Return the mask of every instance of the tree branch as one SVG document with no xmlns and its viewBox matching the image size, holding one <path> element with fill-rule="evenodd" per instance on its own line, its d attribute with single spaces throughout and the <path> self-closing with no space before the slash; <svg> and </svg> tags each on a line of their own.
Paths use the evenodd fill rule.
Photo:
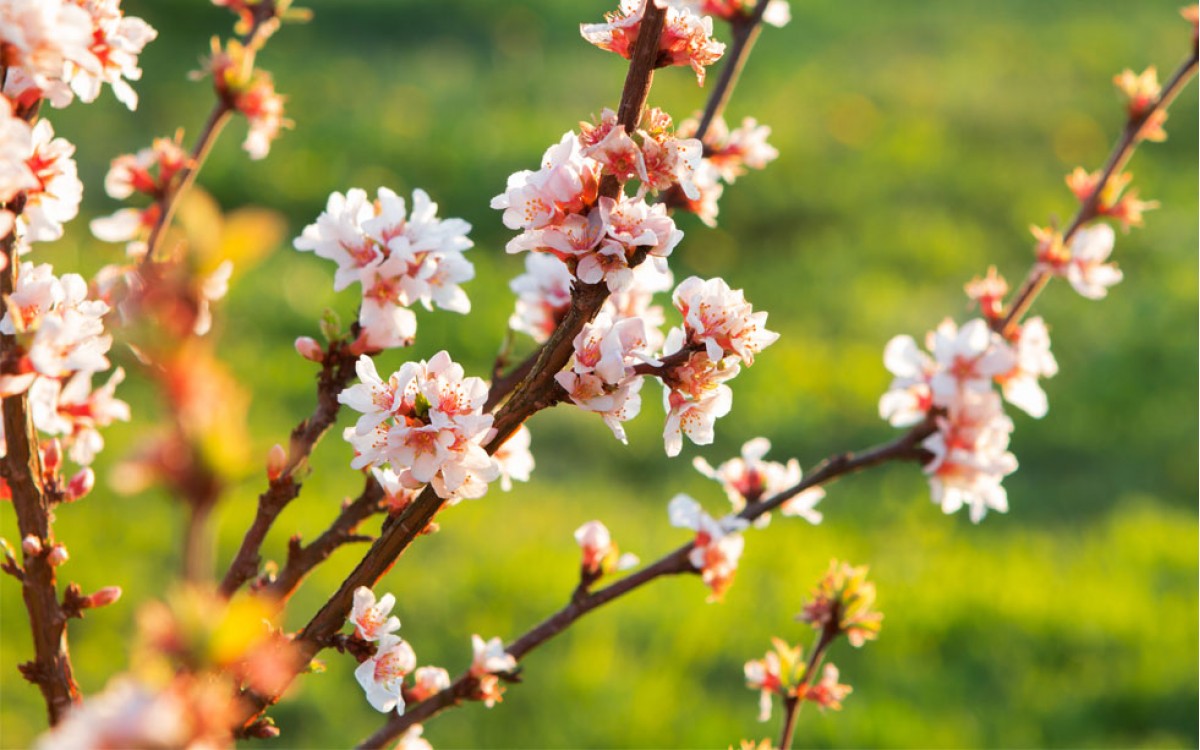
<svg viewBox="0 0 1200 750">
<path fill-rule="evenodd" d="M 696 572 L 688 557 L 694 544 L 690 542 L 674 550 L 650 565 L 599 590 L 573 596 L 567 605 L 518 638 L 507 647 L 506 651 L 519 661 L 527 654 L 563 631 L 587 613 L 664 576 Z M 753 520 L 781 505 L 789 499 L 810 488 L 826 484 L 839 477 L 894 460 L 924 460 L 927 455 L 919 445 L 933 430 L 931 423 L 922 423 L 893 441 L 855 453 L 838 454 L 823 461 L 805 479 L 788 489 L 756 503 L 748 504 L 739 516 L 747 520 Z M 400 735 L 411 726 L 434 717 L 446 709 L 460 704 L 472 694 L 475 679 L 469 672 L 463 674 L 448 688 L 407 708 L 404 714 L 390 718 L 383 727 L 360 744 L 359 748 L 379 748 Z"/>
<path fill-rule="evenodd" d="M 1139 133 L 1148 120 L 1166 110 L 1196 71 L 1197 65 L 1197 54 L 1194 47 L 1189 57 L 1179 66 L 1163 89 L 1157 101 L 1138 117 L 1131 117 L 1113 149 L 1093 190 L 1083 202 L 1062 237 L 1063 246 L 1068 246 L 1075 233 L 1086 223 L 1097 217 L 1100 197 L 1113 176 L 1119 173 L 1132 156 L 1140 142 Z M 1037 297 L 1053 277 L 1053 272 L 1040 263 L 1035 263 L 1015 295 L 1006 315 L 995 324 L 994 328 L 1007 337 L 1012 334 Z"/>
<path fill-rule="evenodd" d="M 312 414 L 293 429 L 290 438 L 287 462 L 278 478 L 270 480 L 268 488 L 260 495 L 255 518 L 220 585 L 219 591 L 225 596 L 232 596 L 244 583 L 257 575 L 261 560 L 260 549 L 273 523 L 289 503 L 299 495 L 302 484 L 299 480 L 307 469 L 308 459 L 316 445 L 336 420 L 341 406 L 337 398 L 355 376 L 356 359 L 345 342 L 335 341 L 328 345 L 317 380 L 317 404 Z M 296 580 L 296 585 L 308 571 L 304 570 Z"/>
</svg>

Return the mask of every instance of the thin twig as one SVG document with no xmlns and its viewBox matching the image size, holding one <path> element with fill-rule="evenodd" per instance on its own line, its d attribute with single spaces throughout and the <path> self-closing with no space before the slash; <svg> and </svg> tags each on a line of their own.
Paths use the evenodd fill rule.
<svg viewBox="0 0 1200 750">
<path fill-rule="evenodd" d="M 777 750 L 790 750 L 792 744 L 798 717 L 806 696 L 817 678 L 817 671 L 821 664 L 827 650 L 840 633 L 838 612 L 836 605 L 833 614 L 823 627 L 817 643 L 814 647 L 807 662 L 803 682 L 796 688 L 796 695 L 785 698 L 785 718 Z"/>
<path fill-rule="evenodd" d="M 1179 66 L 1163 89 L 1157 101 L 1137 117 L 1131 117 L 1109 156 L 1092 191 L 1083 202 L 1062 236 L 1062 244 L 1067 247 L 1075 234 L 1084 224 L 1098 216 L 1100 197 L 1112 178 L 1119 173 L 1132 156 L 1140 142 L 1139 133 L 1148 120 L 1158 113 L 1167 109 L 1197 69 L 1197 54 L 1194 48 L 1191 55 Z M 1010 336 L 1026 314 L 1036 298 L 1053 277 L 1053 272 L 1041 263 L 1035 263 L 1016 293 L 1006 315 L 996 323 L 995 329 L 1006 336 Z"/>
<path fill-rule="evenodd" d="M 293 429 L 290 438 L 287 462 L 278 478 L 270 480 L 268 488 L 260 495 L 256 516 L 218 589 L 224 596 L 232 596 L 244 583 L 257 575 L 261 560 L 260 549 L 275 520 L 289 503 L 299 495 L 308 460 L 315 446 L 336 420 L 341 406 L 337 397 L 355 376 L 356 359 L 344 342 L 336 341 L 328 345 L 317 380 L 317 404 L 312 414 Z"/>
<path fill-rule="evenodd" d="M 694 138 L 703 141 L 716 117 L 720 117 L 736 85 L 744 66 L 762 28 L 762 18 L 769 4 L 768 0 L 763 0 L 757 3 L 751 15 L 735 17 L 731 22 L 732 41 L 730 47 L 727 51 L 719 79 L 707 102 Z"/>
</svg>

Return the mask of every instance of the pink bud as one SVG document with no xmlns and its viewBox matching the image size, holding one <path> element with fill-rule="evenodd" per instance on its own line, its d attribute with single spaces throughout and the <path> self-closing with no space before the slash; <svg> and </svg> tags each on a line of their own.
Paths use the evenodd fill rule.
<svg viewBox="0 0 1200 750">
<path fill-rule="evenodd" d="M 266 465 L 266 470 L 267 476 L 270 481 L 274 481 L 280 478 L 286 468 L 288 457 L 286 452 L 282 446 L 277 443 L 269 450 Z"/>
<path fill-rule="evenodd" d="M 22 547 L 23 552 L 26 557 L 35 557 L 41 555 L 43 551 L 43 547 L 41 541 L 37 536 L 31 534 L 23 538 Z"/>
<path fill-rule="evenodd" d="M 61 444 L 57 437 L 42 443 L 42 460 L 44 473 L 49 476 L 55 475 L 61 466 L 62 460 L 62 455 Z"/>
<path fill-rule="evenodd" d="M 89 467 L 85 467 L 75 474 L 70 480 L 67 487 L 67 498 L 68 502 L 73 502 L 81 499 L 91 492 L 94 487 L 95 481 L 95 475 L 93 470 Z"/>
<path fill-rule="evenodd" d="M 70 559 L 66 547 L 60 544 L 55 544 L 48 554 L 47 559 L 51 566 L 58 567 L 65 563 Z"/>
<path fill-rule="evenodd" d="M 294 345 L 298 354 L 308 360 L 318 363 L 322 363 L 325 355 L 324 351 L 318 342 L 311 337 L 305 336 L 301 336 L 296 339 Z"/>
<path fill-rule="evenodd" d="M 118 586 L 109 586 L 100 589 L 89 596 L 85 597 L 81 605 L 82 608 L 96 608 L 110 605 L 119 600 L 122 594 L 122 589 Z"/>
</svg>

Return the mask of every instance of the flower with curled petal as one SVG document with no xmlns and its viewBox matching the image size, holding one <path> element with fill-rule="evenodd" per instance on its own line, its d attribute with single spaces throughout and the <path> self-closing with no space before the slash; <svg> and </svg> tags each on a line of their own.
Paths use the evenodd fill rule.
<svg viewBox="0 0 1200 750">
<path fill-rule="evenodd" d="M 364 690 L 369 703 L 376 710 L 382 713 L 387 713 L 393 710 L 402 715 L 405 707 L 403 693 L 404 678 L 416 667 L 416 654 L 408 643 L 393 635 L 384 635 L 378 642 L 375 654 L 359 665 L 355 672 L 356 679 Z"/>
<path fill-rule="evenodd" d="M 348 619 L 355 628 L 355 636 L 366 641 L 380 641 L 401 628 L 399 617 L 390 614 L 395 604 L 395 596 L 389 592 L 377 601 L 373 592 L 365 586 L 361 586 L 354 590 L 352 610 Z"/>
</svg>

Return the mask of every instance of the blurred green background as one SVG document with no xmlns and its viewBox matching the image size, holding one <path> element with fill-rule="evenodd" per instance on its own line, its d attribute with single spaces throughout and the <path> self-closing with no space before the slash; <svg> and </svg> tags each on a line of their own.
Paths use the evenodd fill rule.
<svg viewBox="0 0 1200 750">
<path fill-rule="evenodd" d="M 1197 92 L 1193 84 L 1172 110 L 1167 144 L 1143 147 L 1131 166 L 1143 196 L 1163 201 L 1142 230 L 1119 236 L 1116 255 L 1127 278 L 1102 302 L 1087 301 L 1057 282 L 1036 305 L 1051 326 L 1061 374 L 1046 383 L 1052 409 L 1040 422 L 1013 410 L 1019 471 L 1006 481 L 1012 510 L 975 526 L 930 504 L 925 478 L 912 465 L 885 468 L 832 485 L 819 528 L 794 519 L 751 534 L 736 583 L 722 604 L 708 605 L 699 579 L 668 580 L 595 613 L 525 661 L 525 679 L 492 711 L 472 704 L 428 724 L 434 747 L 714 747 L 779 733 L 755 721 L 757 696 L 743 686 L 741 663 L 762 656 L 772 636 L 809 640 L 793 616 L 832 556 L 871 566 L 886 620 L 880 640 L 856 651 L 841 644 L 830 655 L 854 690 L 841 713 L 801 715 L 798 746 L 957 747 L 1197 746 Z M 769 316 L 783 338 L 735 381 L 735 411 L 718 423 L 716 444 L 665 460 L 656 386 L 622 447 L 597 418 L 563 407 L 534 418 L 535 481 L 446 511 L 439 534 L 421 539 L 378 587 L 397 594 L 404 631 L 421 660 L 458 672 L 469 663 L 471 633 L 512 638 L 564 603 L 574 583 L 578 553 L 570 533 L 585 520 L 602 518 L 623 548 L 651 560 L 686 539 L 666 524 L 665 501 L 682 490 L 722 513 L 724 493 L 689 466 L 696 454 L 718 464 L 754 435 L 770 435 L 775 459 L 797 456 L 807 468 L 832 452 L 878 444 L 895 434 L 875 413 L 888 379 L 880 354 L 893 334 L 921 335 L 944 317 L 969 315 L 961 285 L 993 263 L 1015 284 L 1033 257 L 1027 226 L 1075 211 L 1062 176 L 1076 165 L 1098 168 L 1121 124 L 1122 107 L 1109 79 L 1122 68 L 1157 65 L 1163 78 L 1185 53 L 1189 31 L 1173 2 L 1029 2 L 793 3 L 793 23 L 764 32 L 727 113 L 771 124 L 780 159 L 725 190 L 718 230 L 683 216 L 686 238 L 671 260 L 677 277 L 722 275 Z M 314 23 L 284 28 L 261 55 L 297 124 L 256 164 L 238 149 L 245 124 L 232 123 L 199 179 L 227 209 L 251 203 L 283 211 L 292 237 L 315 218 L 331 190 L 424 187 L 449 215 L 474 224 L 472 315 L 421 314 L 417 346 L 383 358 L 385 367 L 446 348 L 475 375 L 488 372 L 514 299 L 506 283 L 523 265 L 502 250 L 510 235 L 487 203 L 514 170 L 531 167 L 564 131 L 617 101 L 626 64 L 580 40 L 576 24 L 600 19 L 609 2 L 310 0 Z M 311 409 L 313 367 L 292 353 L 292 338 L 311 333 L 326 306 L 353 316 L 354 294 L 331 292 L 332 265 L 284 246 L 238 281 L 216 313 L 220 355 L 251 390 L 252 473 L 235 480 L 218 514 L 220 565 L 226 565 L 252 515 L 266 449 Z M 199 0 L 125 0 L 161 32 L 144 54 L 140 110 L 129 114 L 106 92 L 98 103 L 49 113 L 59 132 L 76 142 L 86 204 L 64 241 L 36 250 L 60 269 L 94 270 L 122 252 L 88 239 L 84 220 L 116 209 L 100 187 L 109 159 L 184 126 L 192 138 L 212 103 L 207 84 L 186 81 L 212 34 L 229 32 L 229 15 Z M 60 574 L 85 588 L 121 584 L 124 600 L 69 627 L 80 685 L 91 694 L 126 663 L 136 604 L 161 594 L 178 567 L 181 509 L 160 491 L 123 498 L 105 487 L 106 471 L 134 444 L 137 428 L 119 424 L 108 432 L 97 493 L 60 511 L 56 530 L 73 557 Z M 346 747 L 380 725 L 352 677 L 353 660 L 327 653 L 328 673 L 304 678 L 274 714 L 284 732 L 278 747 Z M 39 693 L 15 672 L 31 648 L 18 586 L 1 583 L 0 745 L 23 746 L 45 725 Z M 278 560 L 291 533 L 315 536 L 361 484 L 335 431 L 319 449 L 302 496 L 278 522 L 265 552 Z M 307 582 L 289 609 L 289 625 L 300 626 L 358 559 L 363 547 L 344 549 Z M 688 70 L 659 73 L 650 101 L 682 118 L 704 102 Z M 156 393 L 135 376 L 119 391 L 141 419 L 160 412 Z M 11 511 L 0 528 L 14 540 Z"/>
</svg>

